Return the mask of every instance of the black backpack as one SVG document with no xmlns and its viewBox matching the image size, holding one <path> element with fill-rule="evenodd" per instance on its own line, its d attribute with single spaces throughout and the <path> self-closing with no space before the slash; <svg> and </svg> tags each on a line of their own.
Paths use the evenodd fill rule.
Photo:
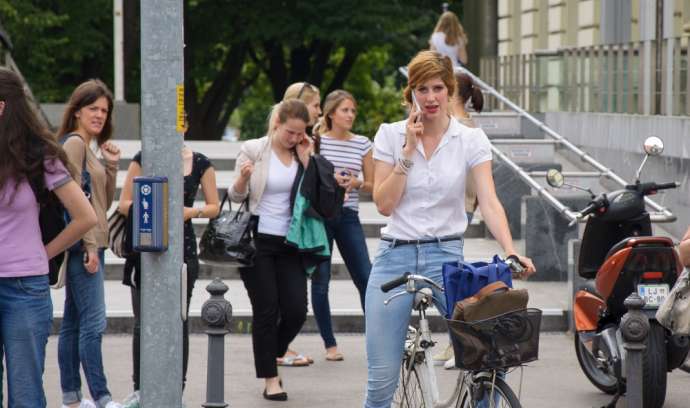
<svg viewBox="0 0 690 408">
<path fill-rule="evenodd" d="M 39 224 L 41 231 L 42 241 L 44 245 L 52 241 L 66 226 L 65 215 L 65 209 L 56 195 L 45 187 L 45 182 L 43 176 L 43 171 L 40 177 L 29 182 L 39 205 Z M 57 283 L 59 271 L 64 259 L 64 251 L 49 260 L 49 281 L 51 286 Z"/>
</svg>

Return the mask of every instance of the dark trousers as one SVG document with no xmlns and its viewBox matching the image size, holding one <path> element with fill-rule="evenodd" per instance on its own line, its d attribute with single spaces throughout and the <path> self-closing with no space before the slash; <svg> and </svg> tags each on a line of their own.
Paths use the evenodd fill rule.
<svg viewBox="0 0 690 408">
<path fill-rule="evenodd" d="M 131 287 L 131 297 L 135 321 L 134 321 L 132 342 L 133 372 L 134 391 L 140 390 L 140 341 L 141 321 L 140 304 L 141 288 L 137 287 Z M 187 316 L 189 311 L 189 305 L 196 280 L 198 276 L 198 271 L 199 267 L 198 260 L 186 260 L 187 266 Z M 186 376 L 188 364 L 189 352 L 189 341 L 188 318 L 183 323 L 183 389 L 186 383 Z"/>
<path fill-rule="evenodd" d="M 361 305 L 363 311 L 367 284 L 371 270 L 371 266 L 364 233 L 359 218 L 358 212 L 349 208 L 343 208 L 340 217 L 325 222 L 330 248 L 332 253 L 334 239 L 337 244 L 341 255 L 344 260 L 348 270 L 359 293 Z M 329 298 L 329 284 L 331 277 L 331 260 L 319 264 L 317 272 L 312 277 L 312 284 L 311 288 L 313 312 L 326 348 L 333 347 L 337 345 L 332 326 Z"/>
<path fill-rule="evenodd" d="M 296 337 L 306 320 L 307 306 L 307 278 L 297 250 L 284 243 L 285 237 L 262 234 L 257 234 L 255 241 L 257 251 L 254 262 L 254 267 L 240 269 L 241 277 L 247 290 L 252 306 L 252 339 L 256 374 L 257 378 L 271 378 L 277 376 L 276 358 L 284 355 L 291 341 Z"/>
</svg>

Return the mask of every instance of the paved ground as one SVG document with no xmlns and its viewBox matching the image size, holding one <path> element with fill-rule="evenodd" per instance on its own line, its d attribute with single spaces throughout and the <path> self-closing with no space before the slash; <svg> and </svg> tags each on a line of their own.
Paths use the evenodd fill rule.
<svg viewBox="0 0 690 408">
<path fill-rule="evenodd" d="M 343 408 L 361 407 L 366 376 L 366 367 L 363 336 L 339 334 L 337 338 L 346 359 L 342 362 L 327 362 L 323 360 L 321 338 L 316 335 L 300 335 L 293 345 L 300 351 L 312 355 L 317 362 L 312 366 L 304 368 L 281 368 L 280 372 L 290 399 L 286 403 L 264 401 L 260 394 L 263 389 L 262 382 L 254 377 L 253 359 L 251 349 L 251 338 L 247 335 L 231 335 L 226 340 L 226 353 L 225 398 L 232 408 L 269 408 L 273 407 L 292 408 L 316 407 Z M 562 407 L 566 408 L 599 407 L 609 402 L 609 397 L 597 391 L 586 379 L 579 369 L 572 347 L 572 338 L 564 334 L 544 333 L 541 338 L 540 360 L 531 364 L 524 371 L 522 398 L 523 406 L 531 408 L 545 408 Z M 131 390 L 131 340 L 129 336 L 113 335 L 104 337 L 105 364 L 110 388 L 116 399 L 123 399 Z M 204 401 L 206 381 L 206 338 L 202 335 L 193 335 L 191 339 L 191 357 L 189 379 L 184 398 L 188 407 L 200 407 Z M 57 338 L 53 336 L 49 340 L 46 365 L 45 384 L 50 407 L 59 407 L 60 395 L 56 354 Z M 666 408 L 687 407 L 690 400 L 689 374 L 677 371 L 670 374 Z M 449 393 L 457 372 L 438 369 L 442 396 Z M 509 381 L 516 391 L 519 387 L 520 371 L 509 375 Z M 617 405 L 623 408 L 624 400 Z"/>
</svg>

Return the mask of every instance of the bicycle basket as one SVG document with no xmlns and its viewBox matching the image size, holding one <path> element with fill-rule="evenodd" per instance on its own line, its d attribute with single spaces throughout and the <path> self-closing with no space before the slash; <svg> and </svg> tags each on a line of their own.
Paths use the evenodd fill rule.
<svg viewBox="0 0 690 408">
<path fill-rule="evenodd" d="M 538 359 L 539 337 L 542 311 L 534 308 L 530 308 L 510 312 L 487 319 L 473 322 L 465 322 L 446 319 L 451 336 L 455 357 L 455 365 L 462 369 L 478 371 L 492 369 L 514 367 Z"/>
</svg>

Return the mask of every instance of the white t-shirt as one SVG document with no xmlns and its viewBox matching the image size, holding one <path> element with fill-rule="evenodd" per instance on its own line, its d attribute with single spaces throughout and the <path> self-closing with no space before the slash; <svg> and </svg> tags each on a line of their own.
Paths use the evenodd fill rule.
<svg viewBox="0 0 690 408">
<path fill-rule="evenodd" d="M 434 32 L 430 38 L 430 42 L 433 46 L 435 50 L 441 54 L 450 58 L 453 64 L 453 68 L 459 65 L 458 56 L 458 51 L 461 44 L 462 40 L 461 38 L 458 43 L 454 45 L 448 45 L 446 42 L 446 37 L 445 33 L 438 31 L 440 32 Z"/>
<path fill-rule="evenodd" d="M 463 234 L 467 226 L 464 201 L 466 180 L 470 169 L 479 164 L 492 159 L 490 142 L 482 129 L 465 127 L 452 117 L 448 128 L 436 150 L 429 159 L 425 159 L 422 143 L 418 144 L 417 151 L 412 158 L 414 164 L 406 179 L 406 186 L 398 205 L 393 211 L 386 226 L 381 230 L 381 234 L 399 239 L 421 239 Z M 406 120 L 389 124 L 382 124 L 375 137 L 373 158 L 395 165 L 402 154 L 402 148 L 405 138 Z"/>
<path fill-rule="evenodd" d="M 281 236 L 286 236 L 288 231 L 292 212 L 290 206 L 290 196 L 298 168 L 297 159 L 294 157 L 290 166 L 285 166 L 271 149 L 268 174 L 265 189 L 259 202 L 255 213 L 259 216 L 258 231 L 260 233 Z"/>
<path fill-rule="evenodd" d="M 341 140 L 331 137 L 326 134 L 321 136 L 320 154 L 328 160 L 334 165 L 336 172 L 346 171 L 350 173 L 352 177 L 358 177 L 362 169 L 362 164 L 364 156 L 372 149 L 372 143 L 367 137 L 359 135 L 353 135 L 353 137 L 347 140 Z M 344 202 L 343 206 L 354 210 L 358 210 L 359 194 L 359 189 L 352 189 L 348 195 L 348 199 Z"/>
</svg>

